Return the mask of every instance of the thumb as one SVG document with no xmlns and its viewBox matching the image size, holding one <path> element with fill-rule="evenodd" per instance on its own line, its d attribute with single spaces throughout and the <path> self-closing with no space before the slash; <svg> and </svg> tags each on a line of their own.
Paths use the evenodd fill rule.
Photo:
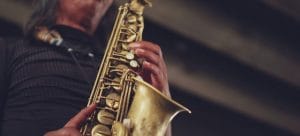
<svg viewBox="0 0 300 136">
<path fill-rule="evenodd" d="M 91 113 L 95 110 L 96 106 L 96 104 L 92 104 L 87 107 L 83 109 L 77 114 L 66 123 L 64 127 L 70 127 L 79 128 L 81 123 L 85 121 Z"/>
</svg>

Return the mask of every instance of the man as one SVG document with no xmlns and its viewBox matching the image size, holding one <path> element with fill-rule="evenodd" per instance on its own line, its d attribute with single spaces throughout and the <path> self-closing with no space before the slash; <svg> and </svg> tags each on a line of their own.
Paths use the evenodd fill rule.
<svg viewBox="0 0 300 136">
<path fill-rule="evenodd" d="M 92 36 L 95 32 L 104 14 L 111 5 L 113 0 L 38 0 L 37 4 L 32 16 L 25 29 L 26 37 L 12 45 L 4 44 L 0 44 L 0 59 L 1 81 L 0 85 L 1 97 L 5 97 L 1 105 L 1 135 L 6 136 L 36 136 L 40 135 L 53 136 L 75 136 L 79 135 L 78 127 L 95 108 L 94 104 L 82 110 L 75 116 L 78 111 L 86 105 L 89 96 L 92 84 L 97 72 L 97 67 L 103 55 L 98 49 Z M 167 70 L 162 55 L 161 49 L 156 45 L 150 42 L 143 41 L 129 45 L 138 57 L 144 58 L 143 67 L 143 78 L 148 82 L 168 96 L 170 97 L 167 76 Z M 62 47 L 53 46 L 48 43 L 44 43 L 37 40 L 32 36 L 38 26 L 45 26 L 60 33 L 64 40 L 65 45 Z"/>
</svg>

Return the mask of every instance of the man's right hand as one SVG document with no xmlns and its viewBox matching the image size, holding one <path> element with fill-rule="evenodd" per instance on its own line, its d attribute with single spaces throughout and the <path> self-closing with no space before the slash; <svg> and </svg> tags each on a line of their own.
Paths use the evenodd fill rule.
<svg viewBox="0 0 300 136">
<path fill-rule="evenodd" d="M 95 109 L 96 108 L 96 104 L 93 104 L 89 106 L 80 111 L 79 113 L 69 120 L 69 122 L 67 122 L 63 128 L 53 131 L 48 132 L 43 136 L 81 136 L 79 129 L 81 125 Z"/>
</svg>

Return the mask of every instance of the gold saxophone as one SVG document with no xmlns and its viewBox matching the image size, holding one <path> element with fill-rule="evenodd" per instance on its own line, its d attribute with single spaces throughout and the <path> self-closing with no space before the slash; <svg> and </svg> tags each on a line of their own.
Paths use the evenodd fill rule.
<svg viewBox="0 0 300 136">
<path fill-rule="evenodd" d="M 88 104 L 97 103 L 97 107 L 80 129 L 83 136 L 161 136 L 165 135 L 168 126 L 171 121 L 179 112 L 184 111 L 191 112 L 188 109 L 162 94 L 161 92 L 142 80 L 136 72 L 142 69 L 138 59 L 128 47 L 129 44 L 138 41 L 142 41 L 142 34 L 144 26 L 143 15 L 142 17 L 143 11 L 146 6 L 151 6 L 150 2 L 146 0 L 130 0 L 130 2 L 120 6 L 116 21 L 100 67 L 89 99 Z"/>
</svg>

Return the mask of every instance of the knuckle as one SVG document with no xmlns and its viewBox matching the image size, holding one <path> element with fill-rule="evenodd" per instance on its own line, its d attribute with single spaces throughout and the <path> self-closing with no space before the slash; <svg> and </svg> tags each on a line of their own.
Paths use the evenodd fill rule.
<svg viewBox="0 0 300 136">
<path fill-rule="evenodd" d="M 156 66 L 157 65 L 152 64 L 151 63 L 150 68 L 153 72 L 153 73 L 158 74 L 158 70 Z"/>
<path fill-rule="evenodd" d="M 163 53 L 161 49 L 159 53 L 159 54 L 162 59 L 163 59 Z"/>
<path fill-rule="evenodd" d="M 156 50 L 157 51 L 161 51 L 161 47 L 159 45 L 155 44 L 154 45 L 154 46 Z"/>
<path fill-rule="evenodd" d="M 161 70 L 157 67 L 155 65 L 155 71 L 157 74 L 157 75 L 161 76 Z"/>
<path fill-rule="evenodd" d="M 149 68 L 153 70 L 154 72 L 155 70 L 155 66 L 153 64 L 149 63 Z"/>
<path fill-rule="evenodd" d="M 159 56 L 158 56 L 154 54 L 152 54 L 151 57 L 152 60 L 156 63 L 160 61 L 160 60 Z"/>
</svg>

